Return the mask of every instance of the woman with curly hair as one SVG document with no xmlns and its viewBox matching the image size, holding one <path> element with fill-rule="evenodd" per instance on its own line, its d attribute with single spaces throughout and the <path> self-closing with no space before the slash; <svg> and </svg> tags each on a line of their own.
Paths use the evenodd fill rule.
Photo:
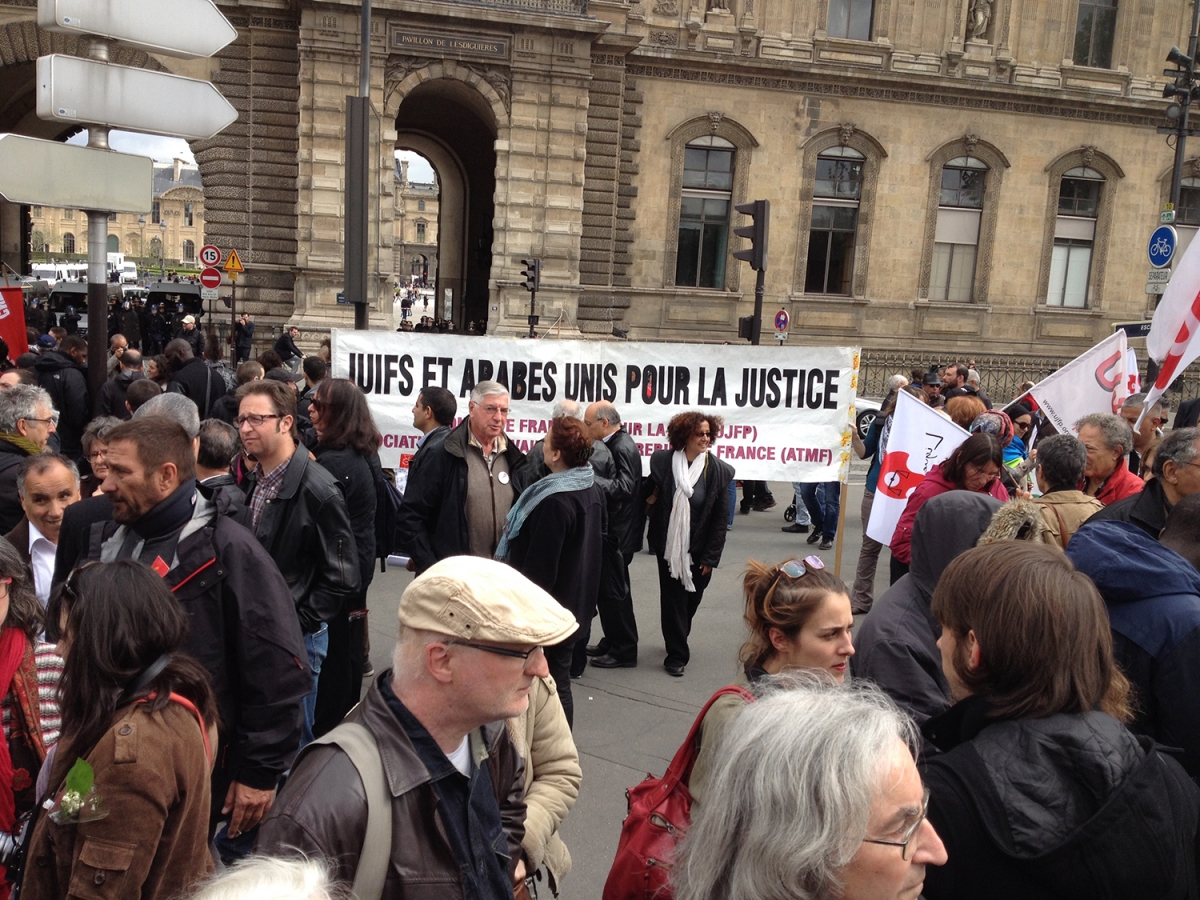
<svg viewBox="0 0 1200 900">
<path fill-rule="evenodd" d="M 719 565 L 727 531 L 728 509 L 728 487 L 735 471 L 709 451 L 724 425 L 722 418 L 697 410 L 676 414 L 668 424 L 669 449 L 654 451 L 650 461 L 650 473 L 643 486 L 648 493 L 649 546 L 658 559 L 661 623 L 667 653 L 663 666 L 672 677 L 682 677 L 690 657 L 687 641 L 693 619 L 715 567 Z"/>
<path fill-rule="evenodd" d="M 543 459 L 550 473 L 525 489 L 509 511 L 496 555 L 547 591 L 582 624 L 595 607 L 600 578 L 606 510 L 604 494 L 595 481 L 591 462 L 592 440 L 581 420 L 565 416 L 554 419 L 543 444 Z M 570 671 L 577 632 L 562 643 L 543 648 L 568 723 L 573 725 L 573 702 L 570 686 Z"/>
</svg>

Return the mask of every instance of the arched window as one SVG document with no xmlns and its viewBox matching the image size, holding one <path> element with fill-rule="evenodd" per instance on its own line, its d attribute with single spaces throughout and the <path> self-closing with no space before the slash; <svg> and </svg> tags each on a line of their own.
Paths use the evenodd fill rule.
<svg viewBox="0 0 1200 900">
<path fill-rule="evenodd" d="M 129 234 L 125 239 L 125 246 L 126 244 L 128 254 L 134 256 L 140 256 L 140 238 L 138 234 Z"/>
<path fill-rule="evenodd" d="M 851 293 L 859 206 L 861 198 L 865 155 L 848 146 L 840 145 L 824 150 L 818 157 L 813 192 L 813 202 L 804 290 L 809 294 L 834 294 L 847 295 Z"/>
<path fill-rule="evenodd" d="M 70 232 L 64 234 L 63 239 L 63 253 L 75 253 L 75 236 Z"/>
<path fill-rule="evenodd" d="M 107 238 L 107 252 L 114 253 L 120 252 L 120 240 L 118 236 L 110 233 Z"/>
<path fill-rule="evenodd" d="M 1072 308 L 1084 308 L 1088 306 L 1090 278 L 1097 222 L 1105 179 L 1099 171 L 1086 166 L 1080 166 L 1068 170 L 1061 178 L 1058 197 L 1058 212 L 1050 268 L 1046 305 Z"/>
<path fill-rule="evenodd" d="M 685 149 L 675 282 L 677 286 L 719 288 L 724 286 L 733 179 L 735 148 L 731 142 L 714 135 L 707 135 L 688 142 Z"/>
<path fill-rule="evenodd" d="M 426 240 L 426 222 L 416 222 L 416 241 L 423 244 Z"/>
<path fill-rule="evenodd" d="M 973 298 L 973 288 L 983 206 L 987 165 L 974 157 L 963 156 L 952 159 L 942 167 L 940 192 L 929 295 L 930 299 L 969 303 Z"/>
<path fill-rule="evenodd" d="M 189 240 L 183 240 L 183 261 L 188 262 L 193 262 L 195 258 L 195 246 L 193 241 Z"/>
</svg>

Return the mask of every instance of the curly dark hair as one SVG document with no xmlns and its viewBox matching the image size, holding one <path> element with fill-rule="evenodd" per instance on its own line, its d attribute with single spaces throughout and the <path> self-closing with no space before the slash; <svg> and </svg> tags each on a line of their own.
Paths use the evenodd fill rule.
<svg viewBox="0 0 1200 900">
<path fill-rule="evenodd" d="M 589 461 L 593 448 L 592 440 L 587 433 L 583 423 L 579 420 L 566 415 L 553 420 L 546 439 L 562 456 L 563 462 L 570 468 L 583 466 Z"/>
<path fill-rule="evenodd" d="M 708 422 L 711 431 L 710 446 L 715 445 L 718 436 L 723 426 L 723 419 L 710 413 L 699 411 L 688 411 L 674 415 L 668 425 L 668 440 L 672 449 L 678 451 L 684 449 L 690 436 L 694 433 L 701 423 Z"/>
</svg>

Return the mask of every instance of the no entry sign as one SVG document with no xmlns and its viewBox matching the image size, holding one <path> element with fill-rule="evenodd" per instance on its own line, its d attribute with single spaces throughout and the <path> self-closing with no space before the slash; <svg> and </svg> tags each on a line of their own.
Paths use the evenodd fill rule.
<svg viewBox="0 0 1200 900">
<path fill-rule="evenodd" d="M 200 276 L 200 280 L 203 287 L 208 288 L 217 288 L 220 286 L 222 277 L 220 271 L 215 268 L 209 267 L 203 270 Z"/>
</svg>

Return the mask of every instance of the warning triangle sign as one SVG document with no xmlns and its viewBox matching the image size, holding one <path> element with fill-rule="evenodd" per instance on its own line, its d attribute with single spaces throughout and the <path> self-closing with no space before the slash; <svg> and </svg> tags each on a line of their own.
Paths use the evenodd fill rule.
<svg viewBox="0 0 1200 900">
<path fill-rule="evenodd" d="M 244 268 L 241 262 L 238 254 L 235 249 L 231 249 L 227 259 L 222 268 L 226 272 L 239 273 L 244 272 Z"/>
</svg>

